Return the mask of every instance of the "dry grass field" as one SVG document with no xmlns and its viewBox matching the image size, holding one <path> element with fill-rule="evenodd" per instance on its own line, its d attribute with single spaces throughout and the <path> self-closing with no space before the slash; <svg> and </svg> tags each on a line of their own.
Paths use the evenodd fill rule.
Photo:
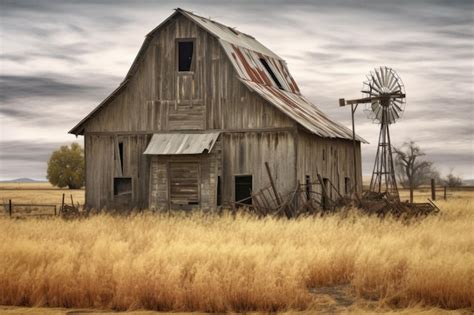
<svg viewBox="0 0 474 315">
<path fill-rule="evenodd" d="M 57 188 L 46 182 L 44 183 L 0 183 L 0 205 L 2 206 L 8 203 L 8 200 L 12 200 L 14 207 L 13 215 L 16 216 L 30 214 L 40 215 L 43 214 L 53 214 L 54 212 L 53 208 L 49 207 L 15 207 L 15 203 L 26 204 L 54 204 L 60 206 L 62 199 L 62 194 L 65 193 L 65 202 L 71 204 L 71 194 L 73 199 L 74 203 L 78 202 L 83 205 L 84 201 L 84 190 L 80 189 L 76 190 L 62 189 Z M 4 215 L 3 206 L 0 210 L 0 216 Z"/>
<path fill-rule="evenodd" d="M 314 313 L 318 311 L 331 313 L 342 312 L 370 313 L 377 312 L 471 314 L 474 308 L 474 195 L 471 191 L 451 192 L 450 200 L 437 202 L 443 212 L 439 215 L 412 222 L 404 222 L 361 215 L 354 211 L 323 217 L 312 217 L 289 220 L 267 218 L 260 220 L 244 215 L 211 216 L 200 213 L 189 215 L 153 215 L 148 213 L 124 217 L 102 215 L 83 220 L 65 221 L 58 218 L 16 220 L 0 219 L 0 303 L 0 313 L 64 314 L 72 309 L 131 311 L 146 310 L 184 312 L 269 311 Z"/>
</svg>

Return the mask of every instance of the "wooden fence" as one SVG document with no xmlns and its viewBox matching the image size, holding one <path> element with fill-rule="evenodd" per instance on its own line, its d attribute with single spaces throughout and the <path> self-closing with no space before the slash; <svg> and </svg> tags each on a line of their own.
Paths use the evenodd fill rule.
<svg viewBox="0 0 474 315">
<path fill-rule="evenodd" d="M 19 216 L 56 216 L 61 215 L 65 207 L 69 207 L 65 204 L 65 195 L 63 192 L 62 197 L 61 204 L 47 204 L 39 203 L 35 204 L 33 203 L 29 204 L 23 203 L 14 203 L 12 199 L 9 199 L 8 202 L 3 202 L 0 206 L 3 207 L 3 213 L 7 216 L 11 218 L 15 215 L 15 210 L 19 210 L 16 213 Z M 25 208 L 42 208 L 51 209 L 51 212 L 41 213 L 31 213 L 31 211 L 25 211 Z M 71 194 L 71 202 L 74 207 L 74 202 Z"/>
</svg>

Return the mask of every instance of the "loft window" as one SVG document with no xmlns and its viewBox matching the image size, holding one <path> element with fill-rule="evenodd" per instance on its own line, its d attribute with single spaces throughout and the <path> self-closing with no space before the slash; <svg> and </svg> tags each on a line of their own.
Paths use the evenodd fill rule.
<svg viewBox="0 0 474 315">
<path fill-rule="evenodd" d="M 281 84 L 270 66 L 264 58 L 260 58 L 260 60 L 262 64 L 265 68 L 272 78 L 274 82 L 278 87 L 279 89 L 283 90 L 283 88 Z"/>
<path fill-rule="evenodd" d="M 131 194 L 132 192 L 132 181 L 130 177 L 115 177 L 114 180 L 114 196 L 118 196 L 122 195 Z"/>
<path fill-rule="evenodd" d="M 188 40 L 184 41 L 179 41 L 177 42 L 178 54 L 178 71 L 181 72 L 188 72 L 192 71 L 193 58 L 194 52 L 194 41 L 192 40 Z"/>
<path fill-rule="evenodd" d="M 326 151 L 324 148 L 322 151 L 322 155 L 323 161 L 326 160 Z"/>
<path fill-rule="evenodd" d="M 252 203 L 251 195 L 252 187 L 252 175 L 244 175 L 240 176 L 235 176 L 235 199 L 236 203 L 238 201 L 244 204 L 248 204 L 251 205 Z"/>
<path fill-rule="evenodd" d="M 344 186 L 345 189 L 344 190 L 346 195 L 349 195 L 350 191 L 350 179 L 349 177 L 345 177 Z"/>
</svg>

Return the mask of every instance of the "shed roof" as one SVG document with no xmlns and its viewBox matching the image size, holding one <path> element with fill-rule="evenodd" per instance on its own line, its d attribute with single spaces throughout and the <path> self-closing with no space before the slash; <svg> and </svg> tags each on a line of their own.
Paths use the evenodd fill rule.
<svg viewBox="0 0 474 315">
<path fill-rule="evenodd" d="M 172 155 L 195 154 L 210 153 L 216 142 L 219 136 L 220 132 L 208 132 L 204 133 L 177 133 L 155 134 L 153 135 L 151 140 L 144 153 L 144 154 L 155 155 Z"/>
</svg>

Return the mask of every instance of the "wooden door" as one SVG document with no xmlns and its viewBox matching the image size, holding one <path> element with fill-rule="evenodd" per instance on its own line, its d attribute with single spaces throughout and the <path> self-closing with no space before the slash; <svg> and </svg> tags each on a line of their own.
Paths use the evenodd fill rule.
<svg viewBox="0 0 474 315">
<path fill-rule="evenodd" d="M 169 171 L 169 197 L 170 209 L 176 209 L 189 210 L 200 207 L 200 167 L 198 162 L 170 162 L 168 167 Z"/>
</svg>

